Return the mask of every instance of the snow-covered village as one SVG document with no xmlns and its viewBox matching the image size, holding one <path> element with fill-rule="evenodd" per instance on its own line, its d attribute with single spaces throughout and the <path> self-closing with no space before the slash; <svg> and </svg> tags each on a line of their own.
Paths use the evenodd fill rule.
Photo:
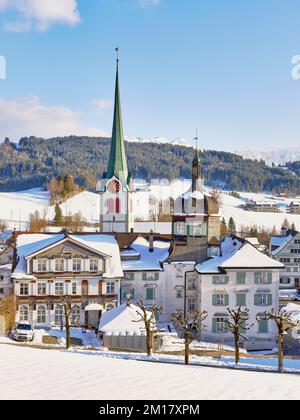
<svg viewBox="0 0 300 420">
<path fill-rule="evenodd" d="M 255 1 L 246 6 L 234 0 L 228 9 L 173 0 L 173 11 L 167 0 L 110 2 L 63 0 L 28 1 L 0 3 L 0 28 L 6 53 L 0 84 L 0 181 L 0 400 L 96 400 L 98 415 L 116 415 L 127 418 L 143 415 L 199 415 L 198 400 L 298 400 L 300 385 L 300 166 L 297 69 L 284 76 L 276 72 L 267 80 L 260 63 L 251 70 L 257 73 L 249 88 L 241 75 L 248 66 L 235 67 L 223 57 L 225 75 L 216 81 L 217 69 L 207 67 L 206 61 L 218 62 L 210 53 L 223 38 L 225 52 L 234 51 L 242 61 L 241 42 L 247 40 L 253 60 L 278 42 L 277 23 L 283 8 L 290 24 L 300 12 L 298 5 L 292 14 L 291 1 L 273 11 L 266 20 L 267 7 Z M 246 17 L 250 10 L 257 20 L 261 37 L 267 24 L 270 34 L 263 39 L 249 40 L 254 32 Z M 11 49 L 27 51 L 25 81 L 21 61 L 9 53 Z M 295 35 L 287 25 L 284 49 L 291 50 Z M 243 22 L 243 29 L 228 26 L 228 18 Z M 274 85 L 280 90 L 281 107 L 274 106 L 275 100 Z M 281 114 L 289 99 L 293 102 L 288 115 Z M 140 401 L 157 401 L 156 405 L 133 406 Z M 47 59 L 60 63 L 48 72 Z M 171 35 L 178 46 L 169 45 Z M 140 138 L 127 132 L 144 133 Z M 202 21 L 197 31 L 193 23 Z M 259 90 L 264 83 L 265 97 Z M 164 27 L 167 15 L 171 22 Z M 153 33 L 154 24 L 159 34 Z"/>
</svg>

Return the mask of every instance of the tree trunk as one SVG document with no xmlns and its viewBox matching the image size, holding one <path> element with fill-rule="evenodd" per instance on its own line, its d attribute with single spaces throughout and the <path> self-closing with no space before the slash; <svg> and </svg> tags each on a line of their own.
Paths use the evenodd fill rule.
<svg viewBox="0 0 300 420">
<path fill-rule="evenodd" d="M 239 364 L 240 362 L 240 347 L 239 349 L 240 342 L 240 338 L 239 334 L 236 334 L 235 337 L 235 356 L 236 364 Z"/>
<path fill-rule="evenodd" d="M 152 355 L 152 334 L 151 327 L 147 327 L 146 329 L 147 337 L 147 355 L 150 356 Z"/>
<path fill-rule="evenodd" d="M 66 306 L 65 307 L 65 313 L 66 331 L 66 349 L 69 349 L 71 345 L 71 341 L 70 326 L 70 315 L 68 310 Z"/>
<path fill-rule="evenodd" d="M 278 338 L 278 371 L 279 373 L 283 373 L 284 369 L 284 358 L 283 341 L 283 334 L 284 333 L 280 332 Z"/>
<path fill-rule="evenodd" d="M 190 341 L 189 334 L 187 333 L 185 333 L 185 365 L 189 365 L 189 353 Z"/>
</svg>

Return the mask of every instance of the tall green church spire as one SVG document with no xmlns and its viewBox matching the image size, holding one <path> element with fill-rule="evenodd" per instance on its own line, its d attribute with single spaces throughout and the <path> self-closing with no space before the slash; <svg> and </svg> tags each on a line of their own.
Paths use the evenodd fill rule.
<svg viewBox="0 0 300 420">
<path fill-rule="evenodd" d="M 130 175 L 128 171 L 126 155 L 124 139 L 122 119 L 121 104 L 120 97 L 119 74 L 119 58 L 117 55 L 117 67 L 116 76 L 115 95 L 114 116 L 110 157 L 106 178 L 109 179 L 115 176 L 117 178 L 123 183 L 123 187 L 128 186 L 130 181 Z M 117 47 L 117 54 L 119 50 Z"/>
</svg>

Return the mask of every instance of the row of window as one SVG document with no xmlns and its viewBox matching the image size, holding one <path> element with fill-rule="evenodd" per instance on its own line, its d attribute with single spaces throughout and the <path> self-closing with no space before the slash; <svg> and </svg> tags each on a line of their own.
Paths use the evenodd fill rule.
<svg viewBox="0 0 300 420">
<path fill-rule="evenodd" d="M 54 295 L 61 296 L 65 294 L 65 282 L 55 282 L 54 285 Z M 47 287 L 47 283 L 43 282 L 37 282 L 37 295 L 42 296 L 47 296 L 48 294 Z M 30 296 L 30 283 L 20 282 L 20 296 Z M 115 294 L 115 282 L 106 282 L 106 294 Z M 85 296 L 89 294 L 88 288 L 89 288 L 87 281 L 82 281 L 81 294 Z M 71 287 L 71 295 L 78 295 L 78 285 L 76 282 L 72 282 Z M 99 284 L 99 294 L 102 295 L 102 281 Z"/>
<path fill-rule="evenodd" d="M 254 280 L 255 284 L 272 284 L 273 280 L 273 273 L 271 272 L 255 272 L 254 275 Z M 217 276 L 213 276 L 213 284 L 220 285 L 225 284 L 229 284 L 230 279 L 229 276 L 219 275 Z M 243 272 L 237 272 L 236 275 L 236 284 L 239 285 L 245 285 L 246 283 L 247 277 L 247 273 Z"/>
<path fill-rule="evenodd" d="M 212 324 L 212 331 L 215 333 L 222 334 L 226 334 L 229 332 L 228 323 L 228 318 L 226 317 L 217 317 L 213 319 Z M 266 319 L 262 319 L 256 322 L 258 322 L 258 333 L 263 334 L 267 334 L 269 331 L 269 321 Z"/>
<path fill-rule="evenodd" d="M 149 286 L 144 289 L 144 297 L 146 300 L 147 301 L 155 301 L 156 297 L 156 288 L 154 287 Z M 135 290 L 133 289 L 127 288 L 126 287 L 121 289 L 121 300 L 134 299 L 135 297 Z"/>
<path fill-rule="evenodd" d="M 273 302 L 273 298 L 272 294 L 268 293 L 259 293 L 254 296 L 254 305 L 257 306 L 272 306 Z M 214 294 L 212 297 L 212 302 L 213 306 L 229 306 L 229 295 L 227 294 Z M 236 294 L 236 306 L 241 306 L 246 307 L 247 305 L 247 295 L 244 293 L 240 293 Z"/>
<path fill-rule="evenodd" d="M 55 271 L 58 272 L 63 272 L 68 271 L 67 262 L 70 261 L 64 258 L 56 258 L 55 261 Z M 51 271 L 48 267 L 48 260 L 46 259 L 38 259 L 37 262 L 37 268 L 38 272 L 44 272 Z M 83 260 L 80 258 L 76 258 L 72 260 L 72 271 L 75 272 L 79 272 L 83 271 Z M 100 261 L 96 258 L 93 258 L 89 259 L 89 271 L 94 272 L 98 272 L 99 262 Z"/>
<path fill-rule="evenodd" d="M 152 273 L 146 272 L 148 273 L 142 273 L 142 280 L 145 281 L 158 281 L 160 277 L 159 278 L 159 273 Z M 124 276 L 125 280 L 132 281 L 136 280 L 135 273 L 125 273 Z"/>
<path fill-rule="evenodd" d="M 300 258 L 293 258 L 283 257 L 285 258 L 280 258 L 280 262 L 284 263 L 284 264 L 288 263 L 292 263 L 294 262 L 296 264 L 300 264 Z"/>
<path fill-rule="evenodd" d="M 78 304 L 72 308 L 71 313 L 70 321 L 72 326 L 80 326 L 80 316 L 81 308 Z M 41 305 L 37 307 L 37 324 L 47 324 L 47 310 L 45 306 Z M 54 319 L 55 325 L 61 325 L 63 321 L 64 317 L 64 309 L 62 305 L 56 305 L 54 313 Z M 19 318 L 21 322 L 30 321 L 29 316 L 29 310 L 28 306 L 22 305 L 19 310 Z"/>
<path fill-rule="evenodd" d="M 175 235 L 184 236 L 206 236 L 207 234 L 207 224 L 205 223 L 197 222 L 191 223 L 193 222 L 184 223 L 186 222 L 177 222 L 175 226 L 174 227 L 174 233 Z"/>
</svg>

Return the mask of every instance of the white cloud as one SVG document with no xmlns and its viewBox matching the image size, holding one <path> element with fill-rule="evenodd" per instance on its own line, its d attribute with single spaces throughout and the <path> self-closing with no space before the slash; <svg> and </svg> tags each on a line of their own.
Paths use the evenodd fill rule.
<svg viewBox="0 0 300 420">
<path fill-rule="evenodd" d="M 103 99 L 98 99 L 96 100 L 92 100 L 91 104 L 98 109 L 101 113 L 106 110 L 111 109 L 112 105 L 113 104 L 111 100 Z"/>
<path fill-rule="evenodd" d="M 74 25 L 80 22 L 80 17 L 77 4 L 77 0 L 0 0 L 0 11 L 3 12 L 12 11 L 16 13 L 16 20 L 5 23 L 5 29 L 12 31 L 27 31 L 33 29 L 41 31 L 47 30 L 51 25 L 59 23 L 63 24 Z"/>
<path fill-rule="evenodd" d="M 21 137 L 30 136 L 36 136 L 48 138 L 58 136 L 78 135 L 101 136 L 107 136 L 109 135 L 100 129 L 87 127 L 81 121 L 81 113 L 64 106 L 46 106 L 41 103 L 38 97 L 17 101 L 0 98 L 0 138 L 8 137 L 14 141 L 18 141 Z"/>
<path fill-rule="evenodd" d="M 137 0 L 138 5 L 141 7 L 145 7 L 149 6 L 158 5 L 160 2 L 160 0 Z"/>
</svg>

